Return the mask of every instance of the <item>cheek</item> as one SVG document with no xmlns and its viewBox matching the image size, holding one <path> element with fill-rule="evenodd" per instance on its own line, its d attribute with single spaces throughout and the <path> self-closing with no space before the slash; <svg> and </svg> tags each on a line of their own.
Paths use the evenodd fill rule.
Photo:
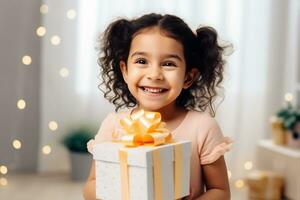
<svg viewBox="0 0 300 200">
<path fill-rule="evenodd" d="M 143 75 L 143 71 L 135 68 L 136 69 L 130 69 L 128 72 L 128 81 L 131 82 L 135 82 L 139 80 Z"/>
<path fill-rule="evenodd" d="M 179 72 L 173 73 L 168 75 L 168 80 L 173 83 L 174 86 L 176 86 L 180 87 L 184 82 L 184 72 L 180 71 Z"/>
</svg>

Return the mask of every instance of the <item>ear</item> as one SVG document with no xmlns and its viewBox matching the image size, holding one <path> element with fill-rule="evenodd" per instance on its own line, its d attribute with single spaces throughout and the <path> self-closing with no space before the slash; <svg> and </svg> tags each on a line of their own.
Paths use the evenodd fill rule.
<svg viewBox="0 0 300 200">
<path fill-rule="evenodd" d="M 186 74 L 184 83 L 183 87 L 184 89 L 188 89 L 199 76 L 200 74 L 199 70 L 197 68 L 193 68 Z"/>
<path fill-rule="evenodd" d="M 119 66 L 120 64 L 120 67 L 124 81 L 127 83 L 128 77 L 128 73 L 126 63 L 122 60 L 121 59 Z"/>
</svg>

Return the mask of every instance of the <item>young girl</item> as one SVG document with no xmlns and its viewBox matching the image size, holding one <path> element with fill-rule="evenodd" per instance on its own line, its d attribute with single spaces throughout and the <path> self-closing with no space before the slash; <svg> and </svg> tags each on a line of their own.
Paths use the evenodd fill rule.
<svg viewBox="0 0 300 200">
<path fill-rule="evenodd" d="M 192 140 L 192 149 L 190 183 L 190 195 L 183 199 L 207 199 L 211 200 L 218 199 L 223 200 L 230 199 L 230 192 L 225 161 L 223 155 L 229 149 L 231 141 L 223 136 L 218 124 L 206 111 L 210 111 L 211 115 L 215 115 L 213 102 L 217 94 L 216 90 L 223 78 L 224 61 L 222 55 L 225 47 L 218 45 L 216 31 L 210 27 L 202 27 L 193 32 L 182 19 L 172 15 L 149 14 L 133 20 L 120 19 L 112 23 L 105 31 L 99 61 L 102 72 L 103 82 L 107 89 L 103 96 L 116 106 L 116 112 L 111 113 L 105 118 L 95 139 L 88 142 L 88 149 L 91 153 L 95 143 L 113 140 L 120 128 L 119 120 L 127 115 L 134 113 L 141 109 L 159 112 L 175 140 Z M 93 162 L 89 176 L 83 192 L 85 199 L 90 200 L 95 199 L 95 163 Z M 122 107 L 129 108 L 122 112 L 117 112 Z"/>
</svg>

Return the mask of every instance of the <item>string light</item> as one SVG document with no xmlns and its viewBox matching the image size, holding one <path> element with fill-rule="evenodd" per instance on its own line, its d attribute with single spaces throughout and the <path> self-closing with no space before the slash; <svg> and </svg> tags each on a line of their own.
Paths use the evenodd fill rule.
<svg viewBox="0 0 300 200">
<path fill-rule="evenodd" d="M 12 144 L 14 145 L 12 146 L 16 149 L 20 149 L 22 145 L 21 141 L 16 139 L 15 139 Z"/>
<path fill-rule="evenodd" d="M 48 124 L 49 129 L 53 131 L 57 130 L 58 129 L 58 125 L 56 121 L 50 121 Z"/>
<path fill-rule="evenodd" d="M 25 109 L 26 105 L 26 104 L 25 100 L 22 99 L 18 100 L 17 105 L 17 106 L 20 110 Z"/>
<path fill-rule="evenodd" d="M 68 10 L 67 14 L 67 18 L 70 19 L 74 19 L 76 16 L 76 11 L 73 9 L 69 9 L 71 10 Z"/>
<path fill-rule="evenodd" d="M 61 40 L 59 36 L 55 35 L 51 37 L 51 44 L 55 46 L 59 45 L 61 42 Z"/>
<path fill-rule="evenodd" d="M 66 68 L 61 68 L 59 74 L 60 72 L 60 76 L 64 78 L 69 76 L 69 70 Z"/>
<path fill-rule="evenodd" d="M 251 170 L 253 166 L 253 163 L 251 161 L 247 161 L 246 163 L 245 161 L 244 168 L 247 170 Z"/>
<path fill-rule="evenodd" d="M 30 65 L 32 62 L 32 60 L 30 56 L 26 55 L 22 57 L 22 63 L 25 65 Z"/>
<path fill-rule="evenodd" d="M 0 173 L 3 174 L 7 174 L 8 170 L 6 166 L 2 165 L 0 167 Z"/>
<path fill-rule="evenodd" d="M 42 150 L 43 154 L 47 155 L 51 153 L 51 147 L 48 145 L 44 145 L 46 146 L 43 146 Z"/>
<path fill-rule="evenodd" d="M 46 28 L 43 26 L 41 26 L 37 28 L 36 33 L 37 35 L 41 37 L 45 35 L 46 33 Z"/>
<path fill-rule="evenodd" d="M 40 13 L 44 14 L 48 13 L 49 9 L 47 5 L 45 4 L 44 4 L 40 6 Z"/>
</svg>

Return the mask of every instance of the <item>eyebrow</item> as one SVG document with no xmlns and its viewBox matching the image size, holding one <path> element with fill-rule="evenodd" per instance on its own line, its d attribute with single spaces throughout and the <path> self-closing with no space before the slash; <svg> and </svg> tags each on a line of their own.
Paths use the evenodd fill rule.
<svg viewBox="0 0 300 200">
<path fill-rule="evenodd" d="M 177 59 L 181 61 L 183 61 L 181 57 L 176 54 L 165 54 L 163 57 L 169 58 L 173 58 Z M 139 55 L 146 56 L 149 54 L 145 52 L 136 51 L 138 52 L 134 52 L 131 56 L 132 57 Z"/>
</svg>

